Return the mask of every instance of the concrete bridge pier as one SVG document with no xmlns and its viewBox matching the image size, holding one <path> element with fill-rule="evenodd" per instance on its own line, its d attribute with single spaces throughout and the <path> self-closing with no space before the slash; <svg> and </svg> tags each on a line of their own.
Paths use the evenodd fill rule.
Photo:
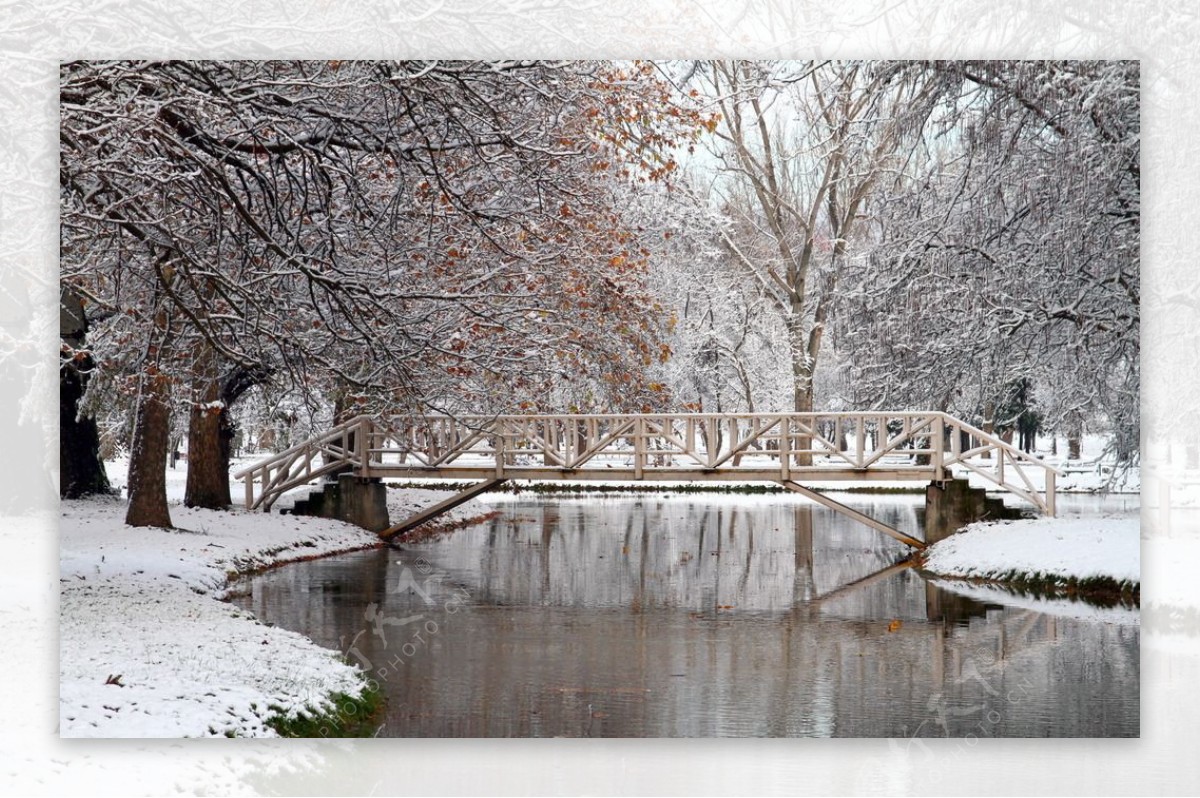
<svg viewBox="0 0 1200 798">
<path fill-rule="evenodd" d="M 1015 519 L 1025 517 L 1021 510 L 1006 506 L 1001 499 L 988 496 L 984 489 L 971 487 L 966 479 L 949 479 L 941 482 L 931 482 L 926 489 L 926 502 L 922 520 L 925 544 L 934 544 L 970 524 L 978 521 Z"/>
<path fill-rule="evenodd" d="M 304 499 L 297 501 L 291 510 L 291 514 L 311 516 L 341 520 L 375 532 L 381 532 L 390 526 L 387 504 L 387 488 L 378 478 L 358 478 L 350 472 L 337 475 L 336 482 L 328 482 Z"/>
</svg>

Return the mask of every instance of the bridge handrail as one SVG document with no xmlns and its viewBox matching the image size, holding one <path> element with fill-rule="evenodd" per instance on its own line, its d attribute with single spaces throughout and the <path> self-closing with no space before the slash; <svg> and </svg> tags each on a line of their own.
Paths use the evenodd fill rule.
<svg viewBox="0 0 1200 798">
<path fill-rule="evenodd" d="M 232 473 L 232 477 L 239 479 L 277 461 L 281 461 L 294 454 L 302 452 L 318 444 L 340 436 L 341 432 L 348 430 L 365 422 L 373 422 L 373 418 L 368 415 L 360 415 L 341 423 L 320 434 L 272 455 Z"/>
<path fill-rule="evenodd" d="M 955 417 L 943 412 L 941 415 L 946 423 L 982 440 L 986 440 L 988 443 L 1004 450 L 1014 457 L 1053 473 L 1061 477 L 1066 476 L 1064 471 L 1012 445 L 993 433 L 989 433 Z"/>
<path fill-rule="evenodd" d="M 986 432 L 949 414 L 943 413 L 943 424 L 951 429 L 952 452 L 942 453 L 941 464 L 943 468 L 958 465 L 1031 503 L 1050 516 L 1056 515 L 1056 477 L 1064 475 L 1061 471 L 1042 460 L 1011 445 L 995 434 Z M 954 431 L 961 432 L 980 440 L 984 445 L 970 451 L 981 454 L 994 449 L 998 455 L 993 468 L 985 468 L 979 464 L 968 462 L 967 454 L 958 450 L 959 438 Z M 1025 473 L 1022 467 L 1035 467 L 1043 470 L 1045 482 L 1040 492 Z M 1018 485 L 1008 481 L 1005 474 L 1005 457 L 1012 459 L 1012 465 L 1024 484 Z"/>
<path fill-rule="evenodd" d="M 237 471 L 233 476 L 244 481 L 246 509 L 269 508 L 283 493 L 331 473 L 347 468 L 362 468 L 366 463 L 365 450 L 374 422 L 370 416 L 360 415 L 334 426 L 320 435 L 311 438 Z M 254 479 L 259 475 L 262 488 L 257 500 L 254 496 Z M 313 461 L 319 454 L 328 458 L 325 463 L 314 468 Z M 351 435 L 356 435 L 354 448 L 350 446 Z"/>
</svg>

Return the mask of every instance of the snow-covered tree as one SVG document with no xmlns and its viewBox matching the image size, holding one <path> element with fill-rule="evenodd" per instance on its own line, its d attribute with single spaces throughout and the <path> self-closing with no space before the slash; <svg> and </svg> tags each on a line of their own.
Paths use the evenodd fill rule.
<svg viewBox="0 0 1200 798">
<path fill-rule="evenodd" d="M 786 328 L 796 412 L 812 411 L 814 377 L 841 264 L 858 232 L 865 205 L 885 171 L 891 169 L 903 142 L 903 87 L 894 85 L 893 73 L 878 74 L 863 62 L 715 62 L 698 69 L 723 116 L 717 133 L 722 145 L 716 154 L 725 177 L 726 207 L 735 224 L 721 233 L 731 260 L 760 290 L 764 306 L 779 316 Z"/>
<path fill-rule="evenodd" d="M 171 396 L 183 388 L 191 422 L 188 503 L 227 505 L 227 449 L 221 443 L 229 402 L 267 378 L 302 394 L 327 398 L 341 415 L 362 409 L 475 408 L 482 397 L 536 395 L 552 380 L 571 379 L 594 368 L 625 376 L 629 351 L 653 351 L 654 326 L 643 321 L 652 304 L 642 288 L 645 258 L 613 199 L 631 181 L 659 179 L 672 165 L 652 155 L 697 134 L 696 119 L 657 113 L 654 102 L 663 90 L 650 69 L 637 65 L 523 62 L 74 62 L 62 66 L 62 278 L 84 296 L 97 323 L 94 351 L 104 377 L 93 385 L 136 397 L 137 419 L 131 462 L 129 523 L 169 524 L 161 480 Z M 626 376 L 603 383 L 614 395 L 629 395 Z"/>
<path fill-rule="evenodd" d="M 1131 62 L 940 62 L 894 64 L 883 68 L 916 77 L 936 101 L 909 169 L 898 174 L 872 215 L 870 249 L 851 262 L 840 293 L 838 346 L 855 353 L 855 382 L 864 405 L 945 408 L 1001 426 L 1012 422 L 999 412 L 1012 385 L 1031 379 L 1042 398 L 1042 423 L 1077 438 L 1083 418 L 1102 416 L 1112 428 L 1118 455 L 1125 460 L 1138 445 L 1139 228 L 1140 224 L 1138 66 Z"/>
</svg>

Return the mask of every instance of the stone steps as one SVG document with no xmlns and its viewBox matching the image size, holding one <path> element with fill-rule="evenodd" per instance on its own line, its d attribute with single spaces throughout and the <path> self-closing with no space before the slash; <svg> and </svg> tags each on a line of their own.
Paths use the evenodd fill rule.
<svg viewBox="0 0 1200 798">
<path fill-rule="evenodd" d="M 335 481 L 324 481 L 304 498 L 296 500 L 290 508 L 280 508 L 280 514 L 300 515 L 335 519 L 345 521 L 376 532 L 388 529 L 390 525 L 386 500 L 386 488 L 378 479 L 362 479 L 350 474 L 340 474 Z"/>
<path fill-rule="evenodd" d="M 926 506 L 921 520 L 925 531 L 925 543 L 934 543 L 958 531 L 967 525 L 978 521 L 1011 520 L 1030 517 L 1030 513 L 1021 509 L 1008 506 L 999 498 L 988 495 L 986 489 L 972 487 L 967 480 L 954 478 L 941 483 L 930 484 L 927 489 Z"/>
</svg>

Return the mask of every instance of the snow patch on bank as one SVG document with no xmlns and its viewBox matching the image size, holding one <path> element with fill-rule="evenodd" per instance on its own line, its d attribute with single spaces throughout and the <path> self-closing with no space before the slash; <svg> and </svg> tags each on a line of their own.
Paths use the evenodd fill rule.
<svg viewBox="0 0 1200 798">
<path fill-rule="evenodd" d="M 112 497 L 61 502 L 60 515 L 60 676 L 59 731 L 62 737 L 275 736 L 265 722 L 280 711 L 333 710 L 328 698 L 336 693 L 358 694 L 363 685 L 360 670 L 299 634 L 264 625 L 247 612 L 222 601 L 239 574 L 289 562 L 378 545 L 376 534 L 339 521 L 271 513 L 190 509 L 177 503 L 182 493 L 182 468 L 167 483 L 175 529 L 126 527 L 126 502 Z M 393 519 L 446 497 L 442 491 L 388 491 Z"/>
<path fill-rule="evenodd" d="M 1106 576 L 1120 582 L 1140 583 L 1140 523 L 1136 517 L 1090 519 L 1041 519 L 976 523 L 930 547 L 925 553 L 925 568 L 937 574 L 957 577 L 995 579 L 1014 572 L 1081 579 Z"/>
<path fill-rule="evenodd" d="M 114 499 L 62 501 L 60 527 L 60 734 L 65 737 L 273 736 L 265 721 L 280 710 L 329 709 L 328 696 L 337 693 L 357 694 L 362 686 L 357 669 L 298 634 L 262 625 L 249 614 L 221 601 L 232 577 L 249 570 L 377 544 L 374 534 L 336 521 L 245 512 L 221 512 L 171 507 L 175 530 L 124 526 L 125 503 Z"/>
</svg>

